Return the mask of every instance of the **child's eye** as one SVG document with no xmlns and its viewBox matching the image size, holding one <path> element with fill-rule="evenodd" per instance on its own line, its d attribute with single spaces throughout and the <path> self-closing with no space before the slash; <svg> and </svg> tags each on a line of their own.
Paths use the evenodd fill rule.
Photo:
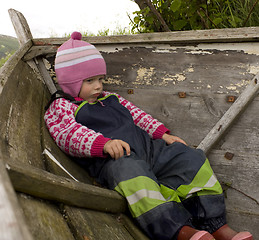
<svg viewBox="0 0 259 240">
<path fill-rule="evenodd" d="M 87 79 L 86 81 L 89 83 L 90 83 L 94 80 L 92 79 Z"/>
</svg>

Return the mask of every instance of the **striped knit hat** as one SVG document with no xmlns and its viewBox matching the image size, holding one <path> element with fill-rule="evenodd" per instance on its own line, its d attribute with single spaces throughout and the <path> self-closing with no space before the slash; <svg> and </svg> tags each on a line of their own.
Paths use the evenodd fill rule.
<svg viewBox="0 0 259 240">
<path fill-rule="evenodd" d="M 58 83 L 64 92 L 69 94 L 74 97 L 78 97 L 82 84 L 83 80 L 94 76 L 101 75 L 106 75 L 106 64 L 100 52 L 91 44 L 81 40 L 83 36 L 78 32 L 73 32 L 70 39 L 61 45 L 58 50 L 56 55 L 55 64 L 55 69 Z"/>
</svg>

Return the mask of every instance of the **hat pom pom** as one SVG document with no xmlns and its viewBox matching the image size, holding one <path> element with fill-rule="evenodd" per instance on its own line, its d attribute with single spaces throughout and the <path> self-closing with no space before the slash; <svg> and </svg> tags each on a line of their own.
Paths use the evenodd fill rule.
<svg viewBox="0 0 259 240">
<path fill-rule="evenodd" d="M 81 40 L 82 38 L 82 34 L 79 32 L 74 32 L 71 34 L 71 38 L 74 40 Z"/>
</svg>

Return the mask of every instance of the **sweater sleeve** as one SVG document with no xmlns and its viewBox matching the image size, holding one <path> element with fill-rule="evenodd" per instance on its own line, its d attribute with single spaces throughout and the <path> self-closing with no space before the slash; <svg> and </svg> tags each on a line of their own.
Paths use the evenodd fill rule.
<svg viewBox="0 0 259 240">
<path fill-rule="evenodd" d="M 115 93 L 111 94 L 115 94 L 118 98 L 121 104 L 128 109 L 132 116 L 133 120 L 135 124 L 136 125 L 145 131 L 149 134 L 151 138 L 156 139 L 161 139 L 164 133 L 170 133 L 170 130 L 165 127 L 164 124 L 155 119 L 150 115 L 146 113 L 142 110 L 129 101 L 119 95 Z M 104 92 L 104 95 L 108 95 L 112 93 L 109 92 Z"/>
<path fill-rule="evenodd" d="M 44 118 L 47 127 L 52 137 L 56 143 L 63 151 L 72 156 L 79 157 L 105 157 L 103 152 L 103 148 L 106 142 L 110 140 L 109 138 L 105 138 L 101 133 L 96 133 L 95 131 L 88 128 L 76 122 L 74 114 L 78 106 L 63 98 L 59 98 L 54 101 L 53 102 L 45 113 Z"/>
</svg>

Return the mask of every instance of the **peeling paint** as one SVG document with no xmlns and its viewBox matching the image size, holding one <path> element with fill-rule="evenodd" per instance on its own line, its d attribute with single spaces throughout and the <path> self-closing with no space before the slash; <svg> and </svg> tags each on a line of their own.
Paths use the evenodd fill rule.
<svg viewBox="0 0 259 240">
<path fill-rule="evenodd" d="M 231 83 L 230 86 L 228 86 L 224 87 L 228 90 L 233 91 L 237 93 L 240 93 L 241 89 L 245 88 L 250 82 L 250 80 L 241 79 L 238 83 Z M 259 73 L 259 66 L 252 66 L 242 65 L 242 64 L 238 67 L 245 69 L 245 72 L 241 72 L 238 74 L 243 75 L 251 74 L 255 75 Z M 220 88 L 223 88 L 221 85 Z"/>
<path fill-rule="evenodd" d="M 259 55 L 259 43 L 257 42 L 251 42 L 247 43 L 226 43 L 208 44 L 200 44 L 199 43 L 198 48 L 203 49 L 216 49 L 222 51 L 232 51 L 230 50 L 238 51 L 242 51 L 248 54 L 252 54 Z"/>
<path fill-rule="evenodd" d="M 199 44 L 196 46 L 167 46 L 163 45 L 163 47 L 158 48 L 160 47 L 156 47 L 162 52 L 162 48 L 164 52 L 169 51 L 174 51 L 178 49 L 185 49 L 188 54 L 188 50 L 191 54 L 214 54 L 208 50 L 228 51 L 243 51 L 244 53 L 251 54 L 259 55 L 259 43 L 257 42 L 251 42 L 247 43 L 203 43 Z M 225 54 L 228 55 L 228 53 Z"/>
<path fill-rule="evenodd" d="M 165 73 L 165 74 L 162 78 L 161 76 L 161 80 L 159 83 L 155 83 L 154 80 L 155 71 L 155 67 L 146 68 L 141 66 L 137 70 L 137 75 L 136 80 L 132 83 L 135 85 L 155 85 L 164 86 L 168 84 L 170 81 L 172 84 L 176 84 L 177 82 L 181 82 L 186 80 L 185 72 L 192 72 L 194 71 L 193 67 L 190 67 L 184 70 L 183 73 L 177 73 L 173 75 L 171 74 Z M 136 64 L 133 65 L 136 66 Z"/>
<path fill-rule="evenodd" d="M 154 67 L 150 67 L 148 70 L 148 68 L 140 67 L 137 71 L 137 77 L 134 83 L 133 81 L 134 86 L 135 85 L 144 85 L 142 84 L 148 85 L 152 85 L 152 77 L 154 74 L 155 67 L 154 69 Z"/>
<path fill-rule="evenodd" d="M 168 44 L 131 44 L 127 46 L 123 44 L 115 45 L 111 46 L 99 45 L 97 49 L 108 52 L 131 51 L 131 49 L 136 48 L 135 51 L 140 53 L 151 52 L 168 55 L 169 54 L 179 54 L 202 55 L 212 55 L 218 52 L 216 51 L 223 52 L 218 56 L 230 56 L 230 61 L 234 61 L 236 56 L 240 55 L 245 57 L 244 53 L 248 54 L 259 55 L 259 42 L 250 42 L 248 43 L 201 43 L 197 45 L 189 46 L 175 46 Z M 180 65 L 180 71 L 178 67 L 171 71 L 164 71 L 164 68 L 156 69 L 156 65 L 152 66 L 147 66 L 147 60 L 145 55 L 138 55 L 136 61 L 131 62 L 131 67 L 122 65 L 122 75 L 115 75 L 107 79 L 105 83 L 109 84 L 124 85 L 124 81 L 121 79 L 125 72 L 130 71 L 130 77 L 136 76 L 131 83 L 137 87 L 141 85 L 166 86 L 170 84 L 176 85 L 184 81 L 193 73 L 198 74 L 201 69 L 191 62 L 184 70 Z M 206 84 L 201 79 L 191 80 L 189 83 L 201 85 L 196 88 L 199 89 L 214 89 L 219 93 L 234 92 L 239 93 L 250 81 L 244 79 L 248 79 L 251 80 L 249 75 L 254 75 L 259 73 L 259 59 L 257 64 L 257 60 L 252 56 L 251 56 L 253 60 L 252 65 L 246 63 L 247 60 L 237 62 L 234 66 L 236 72 L 239 76 L 230 86 L 227 80 L 226 83 L 214 83 L 210 82 Z M 210 64 L 209 66 L 204 63 L 204 70 L 210 70 Z M 235 51 L 232 55 L 231 51 Z"/>
<path fill-rule="evenodd" d="M 237 93 L 240 93 L 240 89 L 246 87 L 249 83 L 251 81 L 247 80 L 242 80 L 241 82 L 233 84 L 233 83 L 229 85 L 231 86 L 226 86 L 226 89 L 229 90 L 233 91 Z"/>
<path fill-rule="evenodd" d="M 127 46 L 126 46 L 122 44 L 116 44 L 116 46 L 112 45 L 100 45 L 96 46 L 97 48 L 100 52 L 113 53 L 121 51 L 125 49 L 129 49 L 131 47 Z"/>
<path fill-rule="evenodd" d="M 237 89 L 237 87 L 232 85 L 231 83 L 231 86 L 227 86 L 226 89 L 231 90 L 233 91 Z"/>
<path fill-rule="evenodd" d="M 249 80 L 243 80 L 239 83 L 236 83 L 235 85 L 240 88 L 248 85 L 250 82 Z"/>
<path fill-rule="evenodd" d="M 108 84 L 108 85 L 112 84 L 119 85 L 124 85 L 124 83 L 121 79 L 123 78 L 119 75 L 115 75 L 115 76 L 107 78 L 104 80 L 104 84 Z"/>
<path fill-rule="evenodd" d="M 182 81 L 186 80 L 186 77 L 182 74 L 177 74 L 174 76 L 177 80 L 178 81 Z"/>
<path fill-rule="evenodd" d="M 156 50 L 152 50 L 152 52 L 157 53 L 170 53 L 172 52 L 168 49 L 154 49 Z M 175 52 L 176 52 L 176 51 L 175 50 Z"/>
<path fill-rule="evenodd" d="M 162 83 L 158 85 L 167 85 L 169 81 L 170 82 L 172 82 L 175 86 L 176 82 L 181 82 L 186 80 L 186 77 L 182 74 L 177 74 L 173 75 L 167 74 L 162 78 Z"/>
<path fill-rule="evenodd" d="M 248 71 L 250 73 L 255 75 L 259 73 L 259 66 L 257 65 L 255 66 L 249 66 Z"/>
<path fill-rule="evenodd" d="M 171 74 L 166 73 L 164 77 L 160 78 L 162 79 L 162 83 L 158 85 L 166 85 L 170 82 L 174 84 L 174 85 L 178 82 L 182 82 L 186 80 L 185 72 L 186 73 L 190 73 L 194 72 L 194 68 L 191 66 L 186 69 L 182 71 L 184 72 L 182 73 L 177 73 L 173 75 Z"/>
<path fill-rule="evenodd" d="M 170 46 L 170 44 L 158 44 L 154 45 L 150 44 L 136 44 L 130 45 L 135 48 L 139 47 L 148 49 L 152 49 L 152 52 L 161 53 L 173 53 L 177 51 L 177 49 L 185 49 L 186 52 L 192 54 L 213 54 L 212 50 L 225 51 L 243 51 L 244 53 L 251 54 L 259 55 L 259 42 L 251 42 L 247 43 L 201 43 L 196 46 Z M 130 46 L 126 46 L 123 44 L 116 44 L 116 46 L 98 45 L 98 50 L 102 52 L 111 53 L 118 52 L 126 49 L 130 49 Z M 228 55 L 228 53 L 225 54 Z"/>
<path fill-rule="evenodd" d="M 192 67 L 190 67 L 185 71 L 190 72 L 194 72 L 194 68 Z"/>
<path fill-rule="evenodd" d="M 194 50 L 188 51 L 187 49 L 186 53 L 189 54 L 195 54 L 200 55 L 198 54 L 203 55 L 207 55 L 205 54 L 209 55 L 212 55 L 213 53 L 213 52 L 198 50 Z"/>
</svg>

